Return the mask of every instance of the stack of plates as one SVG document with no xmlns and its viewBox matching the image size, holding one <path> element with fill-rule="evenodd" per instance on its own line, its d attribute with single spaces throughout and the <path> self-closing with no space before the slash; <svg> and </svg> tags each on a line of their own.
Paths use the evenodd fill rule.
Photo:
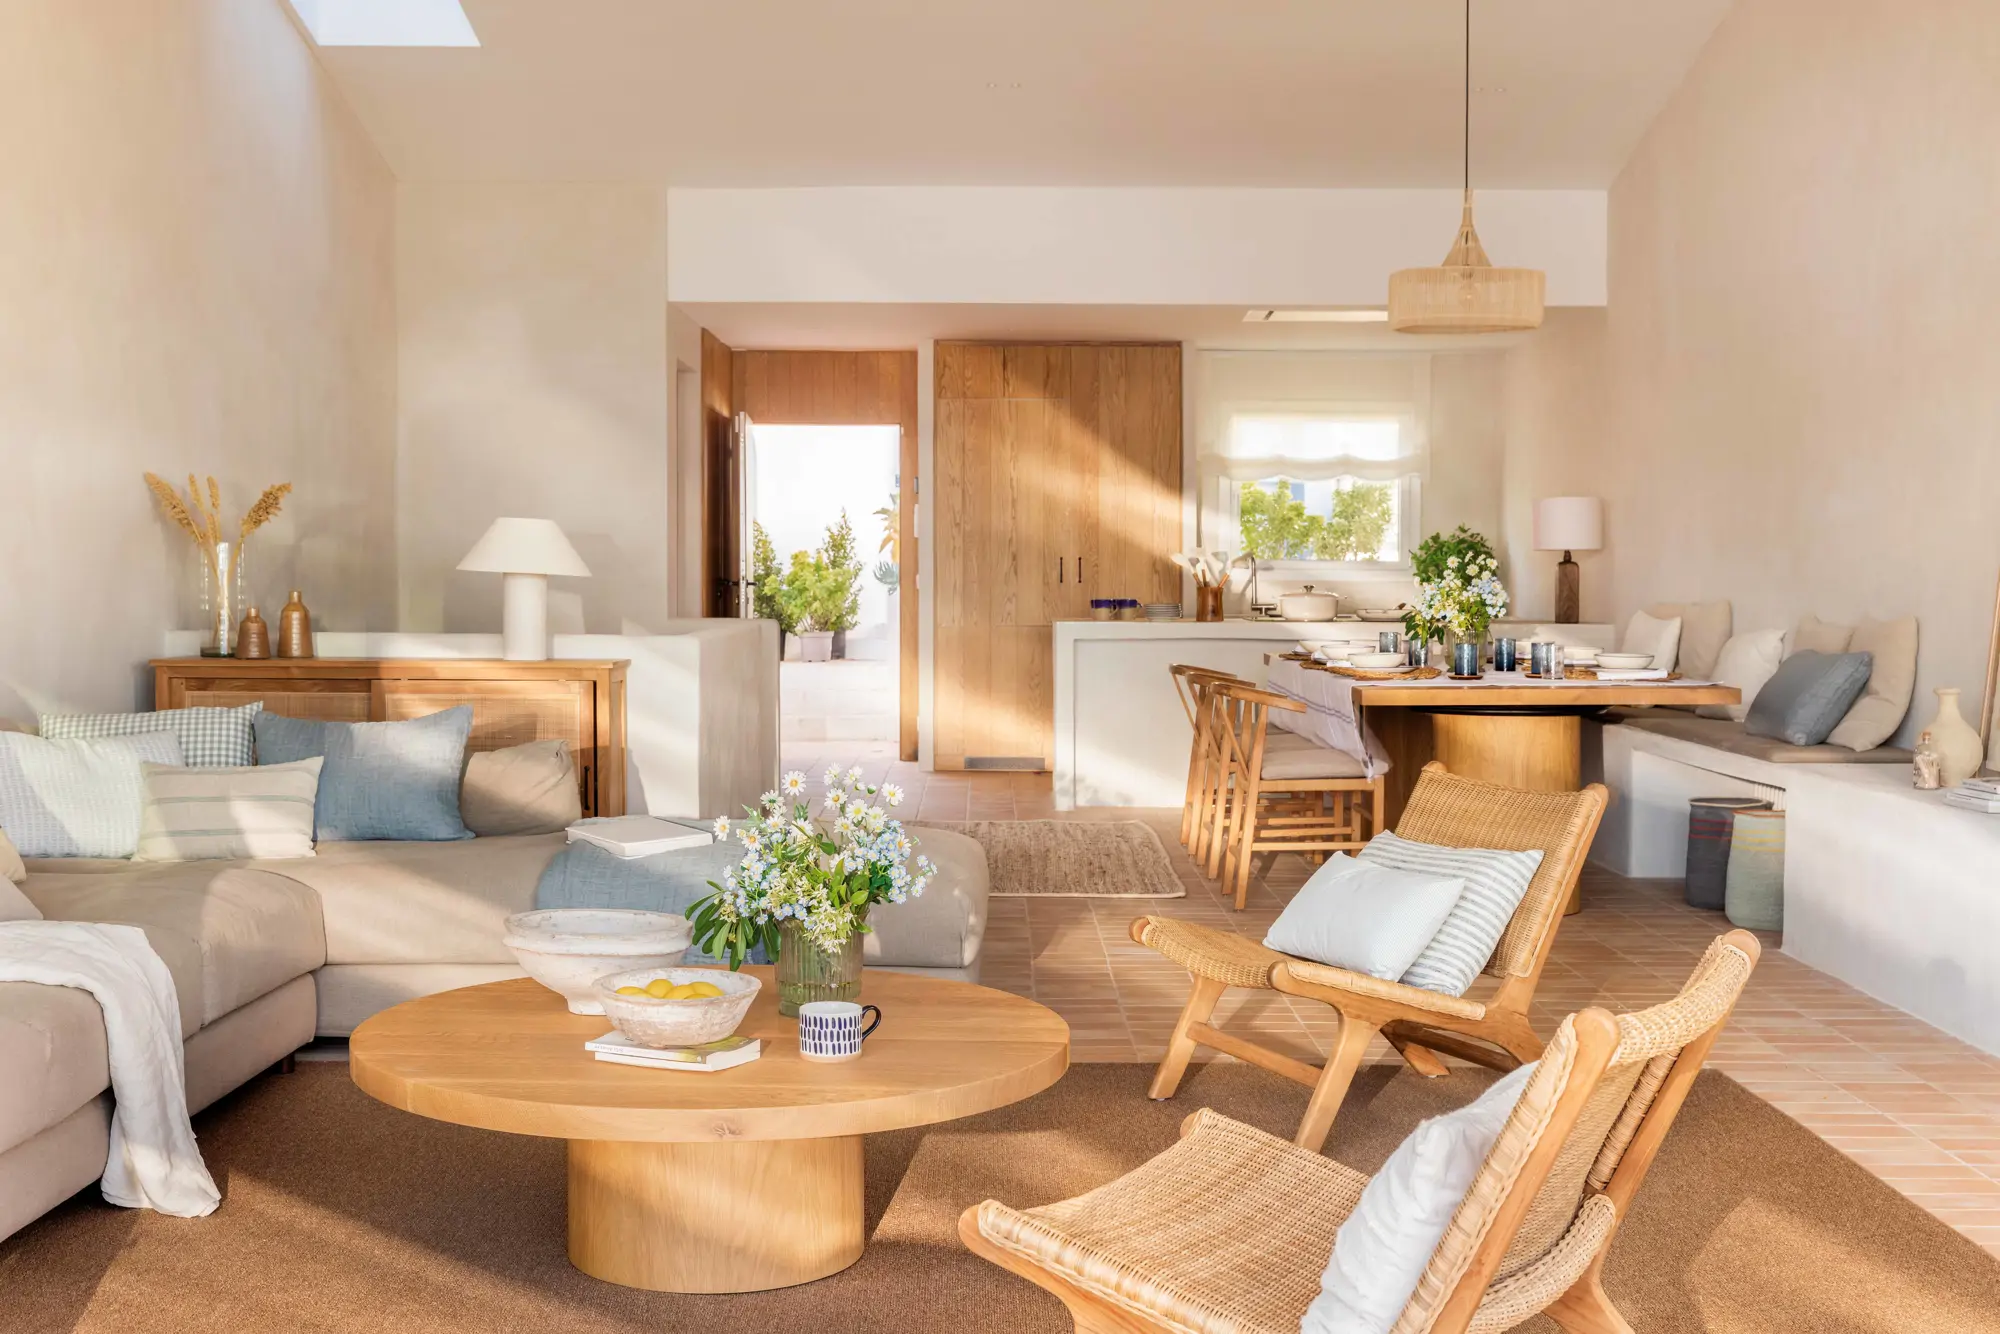
<svg viewBox="0 0 2000 1334">
<path fill-rule="evenodd" d="M 1179 603 L 1163 603 L 1161 604 L 1145 604 L 1143 609 L 1146 619 L 1150 621 L 1173 621 L 1181 618 L 1181 607 Z"/>
</svg>

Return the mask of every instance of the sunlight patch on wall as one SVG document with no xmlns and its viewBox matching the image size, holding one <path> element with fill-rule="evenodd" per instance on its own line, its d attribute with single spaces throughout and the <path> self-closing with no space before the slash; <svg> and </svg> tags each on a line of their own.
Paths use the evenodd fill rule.
<svg viewBox="0 0 2000 1334">
<path fill-rule="evenodd" d="M 323 47 L 344 46 L 385 47 L 478 47 L 479 41 L 459 0 L 290 0 L 293 7 L 317 44 Z"/>
</svg>

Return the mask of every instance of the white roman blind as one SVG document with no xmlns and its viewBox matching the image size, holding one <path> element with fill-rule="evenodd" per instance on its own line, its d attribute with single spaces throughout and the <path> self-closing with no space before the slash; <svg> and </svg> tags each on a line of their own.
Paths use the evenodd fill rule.
<svg viewBox="0 0 2000 1334">
<path fill-rule="evenodd" d="M 1341 352 L 1214 351 L 1201 353 L 1197 468 L 1204 477 L 1251 481 L 1277 476 L 1316 481 L 1345 477 L 1372 482 L 1398 481 L 1427 471 L 1430 405 L 1430 358 L 1428 354 Z"/>
</svg>

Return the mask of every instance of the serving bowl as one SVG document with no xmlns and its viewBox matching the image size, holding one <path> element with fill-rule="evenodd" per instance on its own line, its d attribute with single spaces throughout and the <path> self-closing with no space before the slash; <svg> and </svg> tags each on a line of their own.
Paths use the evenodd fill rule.
<svg viewBox="0 0 2000 1334">
<path fill-rule="evenodd" d="M 1393 652 L 1371 651 L 1348 654 L 1348 662 L 1352 667 L 1360 669 L 1380 670 L 1405 665 L 1405 654 Z"/>
<path fill-rule="evenodd" d="M 757 976 L 716 968 L 664 968 L 654 967 L 619 973 L 599 979 L 594 986 L 603 1011 L 620 1034 L 635 1044 L 655 1048 L 695 1046 L 726 1038 L 739 1027 L 762 984 Z M 724 991 L 721 997 L 676 1000 L 618 994 L 618 987 L 643 987 L 659 977 L 678 985 L 694 982 L 708 982 Z"/>
<path fill-rule="evenodd" d="M 1332 656 L 1339 656 L 1345 649 L 1346 641 L 1333 639 L 1303 638 L 1297 641 L 1300 650 L 1309 654 L 1324 652 Z"/>
<path fill-rule="evenodd" d="M 691 924 L 680 914 L 633 910 L 597 909 L 546 909 L 509 915 L 504 942 L 531 978 L 564 997 L 572 1014 L 605 1014 L 594 985 L 597 979 L 612 973 L 645 967 L 658 968 L 680 962 L 692 940 Z"/>
<path fill-rule="evenodd" d="M 1654 655 L 1637 653 L 1601 652 L 1596 655 L 1596 664 L 1600 667 L 1615 670 L 1638 670 L 1650 667 L 1654 660 Z"/>
</svg>

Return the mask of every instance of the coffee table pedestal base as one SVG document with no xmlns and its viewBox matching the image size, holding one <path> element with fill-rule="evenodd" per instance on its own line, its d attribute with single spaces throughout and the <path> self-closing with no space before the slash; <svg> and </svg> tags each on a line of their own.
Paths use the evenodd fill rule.
<svg viewBox="0 0 2000 1334">
<path fill-rule="evenodd" d="M 865 1241 L 862 1137 L 689 1143 L 644 1143 L 573 1140 L 568 1143 L 568 1255 L 575 1267 L 594 1277 L 633 1288 L 690 1293 L 750 1292 L 790 1286 L 835 1274 L 860 1259 Z"/>
</svg>

